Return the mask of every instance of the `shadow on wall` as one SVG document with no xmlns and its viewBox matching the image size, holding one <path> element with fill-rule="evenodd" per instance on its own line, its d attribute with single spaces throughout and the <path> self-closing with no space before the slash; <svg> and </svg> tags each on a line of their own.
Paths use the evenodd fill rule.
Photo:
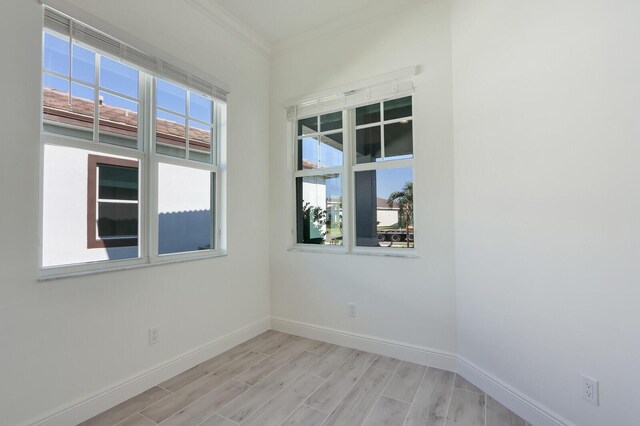
<svg viewBox="0 0 640 426">
<path fill-rule="evenodd" d="M 199 210 L 195 211 L 190 211 L 163 213 L 159 214 L 158 254 L 164 254 L 202 250 L 211 248 L 212 236 L 212 214 L 211 210 Z"/>
<path fill-rule="evenodd" d="M 212 248 L 212 233 L 213 229 L 212 225 L 213 221 L 211 210 L 200 210 L 196 211 L 190 211 L 162 213 L 159 216 L 158 252 L 160 255 L 165 254 L 205 250 Z M 109 260 L 118 260 L 136 258 L 138 255 L 138 246 L 130 246 L 128 247 L 111 247 L 106 249 L 107 255 Z"/>
</svg>

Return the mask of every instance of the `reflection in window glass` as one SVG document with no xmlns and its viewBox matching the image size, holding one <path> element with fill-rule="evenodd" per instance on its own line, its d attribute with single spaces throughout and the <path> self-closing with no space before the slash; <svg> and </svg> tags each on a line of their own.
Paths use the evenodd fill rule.
<svg viewBox="0 0 640 426">
<path fill-rule="evenodd" d="M 360 171 L 355 173 L 356 225 L 356 245 L 361 246 L 379 247 L 380 246 L 402 248 L 413 247 L 414 241 L 413 210 L 413 172 L 411 167 Z"/>
<path fill-rule="evenodd" d="M 91 84 L 95 84 L 95 53 L 76 44 L 75 43 L 72 47 L 73 64 L 72 65 L 72 77 L 75 79 L 81 80 Z"/>
<path fill-rule="evenodd" d="M 320 116 L 320 131 L 323 132 L 334 130 L 342 129 L 342 112 L 336 112 L 334 113 L 327 114 Z"/>
<path fill-rule="evenodd" d="M 357 108 L 356 109 L 356 126 L 379 122 L 381 118 L 380 111 L 380 105 L 381 104 L 377 103 Z"/>
<path fill-rule="evenodd" d="M 213 102 L 209 99 L 195 93 L 191 92 L 190 95 L 190 100 L 189 113 L 190 117 L 202 121 L 206 123 L 213 123 L 212 113 L 213 109 L 212 106 Z"/>
<path fill-rule="evenodd" d="M 316 169 L 320 167 L 318 153 L 319 155 L 319 142 L 317 137 L 304 137 L 298 140 L 298 170 L 311 169 Z"/>
<path fill-rule="evenodd" d="M 312 117 L 302 120 L 298 120 L 298 136 L 307 135 L 307 134 L 316 133 L 318 130 L 318 117 Z"/>
<path fill-rule="evenodd" d="M 138 98 L 138 70 L 104 56 L 101 56 L 100 63 L 100 86 L 118 93 L 126 95 L 133 98 Z"/>
<path fill-rule="evenodd" d="M 214 200 L 212 183 L 215 175 L 208 171 L 160 163 L 158 170 L 158 246 L 159 254 L 165 254 L 214 249 L 213 239 L 214 229 L 213 222 Z"/>
<path fill-rule="evenodd" d="M 320 136 L 320 140 L 319 149 L 320 147 L 319 159 L 320 167 L 340 167 L 343 163 L 343 133 L 337 133 L 333 134 Z"/>
<path fill-rule="evenodd" d="M 356 132 L 356 160 L 357 164 L 375 162 L 381 159 L 381 130 L 380 126 L 375 126 L 362 129 L 358 129 Z"/>
<path fill-rule="evenodd" d="M 189 158 L 198 161 L 210 163 L 211 162 L 212 142 L 212 128 L 195 121 L 189 121 Z"/>
<path fill-rule="evenodd" d="M 296 177 L 297 227 L 297 242 L 305 244 L 342 245 L 342 180 L 339 174 Z"/>
<path fill-rule="evenodd" d="M 43 64 L 44 68 L 67 76 L 69 75 L 69 41 L 65 39 L 58 37 L 48 33 L 45 33 L 44 42 L 44 53 Z"/>
<path fill-rule="evenodd" d="M 159 110 L 156 111 L 156 152 L 162 154 L 169 155 L 182 158 L 186 158 L 186 137 L 185 118 Z"/>
<path fill-rule="evenodd" d="M 186 89 L 180 87 L 160 79 L 157 79 L 156 102 L 157 106 L 164 108 L 182 115 L 186 114 Z"/>
<path fill-rule="evenodd" d="M 384 125 L 385 143 L 385 160 L 394 160 L 412 158 L 413 154 L 412 125 L 411 121 L 392 123 Z"/>
<path fill-rule="evenodd" d="M 99 119 L 100 141 L 113 144 L 137 148 L 138 124 L 138 103 L 106 92 L 101 91 L 99 95 Z"/>
<path fill-rule="evenodd" d="M 388 101 L 384 102 L 384 121 L 390 120 L 413 116 L 412 115 L 412 96 L 402 98 Z"/>
</svg>

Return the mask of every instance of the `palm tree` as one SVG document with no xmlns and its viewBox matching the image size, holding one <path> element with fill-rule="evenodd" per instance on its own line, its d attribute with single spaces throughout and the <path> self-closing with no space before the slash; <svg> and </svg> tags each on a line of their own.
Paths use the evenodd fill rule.
<svg viewBox="0 0 640 426">
<path fill-rule="evenodd" d="M 409 247 L 409 234 L 410 228 L 413 224 L 413 182 L 406 182 L 401 191 L 396 191 L 390 194 L 387 201 L 388 206 L 392 208 L 394 204 L 398 206 L 398 227 L 407 229 L 407 247 Z"/>
</svg>

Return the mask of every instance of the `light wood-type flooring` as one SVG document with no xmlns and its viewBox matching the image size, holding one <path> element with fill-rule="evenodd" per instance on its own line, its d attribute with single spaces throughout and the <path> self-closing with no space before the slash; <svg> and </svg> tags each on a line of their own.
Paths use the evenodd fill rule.
<svg viewBox="0 0 640 426">
<path fill-rule="evenodd" d="M 487 395 L 462 377 L 454 373 L 314 340 L 270 330 L 184 372 L 84 422 L 81 426 L 150 426 L 158 424 L 165 426 L 185 425 L 190 426 L 279 425 L 410 426 L 529 426 L 526 422 Z"/>
</svg>

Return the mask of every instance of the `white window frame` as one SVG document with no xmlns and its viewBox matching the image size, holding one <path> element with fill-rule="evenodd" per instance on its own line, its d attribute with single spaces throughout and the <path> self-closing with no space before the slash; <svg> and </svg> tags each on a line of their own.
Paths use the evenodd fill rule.
<svg viewBox="0 0 640 426">
<path fill-rule="evenodd" d="M 414 105 L 415 93 L 400 93 L 375 100 L 352 105 L 344 109 L 334 109 L 297 116 L 288 120 L 289 146 L 293 148 L 288 151 L 292 169 L 293 183 L 291 208 L 293 225 L 291 229 L 290 251 L 302 251 L 326 253 L 337 253 L 382 256 L 399 257 L 418 257 L 418 252 L 415 238 L 410 248 L 377 247 L 356 246 L 355 183 L 355 173 L 361 171 L 390 169 L 411 167 L 415 192 L 415 138 L 414 136 L 413 156 L 407 159 L 389 160 L 384 160 L 384 126 L 406 120 L 414 122 L 414 115 L 390 120 L 384 120 L 384 102 L 410 96 Z M 296 209 L 299 209 L 296 195 L 296 181 L 297 177 L 324 175 L 338 172 L 342 175 L 343 225 L 343 246 L 306 244 L 297 242 L 297 218 Z M 343 167 L 338 167 L 303 170 L 298 170 L 298 143 L 299 137 L 297 133 L 298 121 L 311 117 L 333 113 L 342 111 L 343 127 Z M 376 126 L 381 126 L 381 161 L 375 162 L 356 164 L 356 130 Z M 356 126 L 355 114 L 356 108 L 380 103 L 380 121 Z M 418 228 L 416 224 L 418 217 L 414 202 L 414 237 Z M 316 132 L 311 135 L 324 134 L 324 132 Z"/>
<path fill-rule="evenodd" d="M 77 42 L 70 37 L 43 26 L 42 33 L 43 52 L 45 32 L 68 39 L 71 44 L 75 43 L 96 53 L 95 73 L 96 77 L 93 84 L 78 80 L 66 75 L 60 75 L 47 69 L 41 64 L 41 98 L 43 91 L 43 75 L 47 73 L 69 81 L 77 83 L 94 88 L 94 117 L 93 140 L 44 131 L 43 98 L 40 103 L 40 132 L 39 239 L 39 280 L 46 280 L 162 264 L 225 256 L 227 252 L 226 231 L 226 102 L 203 93 L 197 93 L 212 101 L 214 123 L 201 123 L 212 124 L 212 163 L 207 163 L 155 153 L 156 122 L 155 81 L 157 77 L 187 89 L 187 93 L 199 92 L 162 75 L 154 76 L 136 65 L 103 52 L 95 47 Z M 94 261 L 58 266 L 43 266 L 44 219 L 43 214 L 44 192 L 44 150 L 47 145 L 87 150 L 98 154 L 139 161 L 139 201 L 138 244 L 139 256 L 131 259 Z M 213 216 L 211 241 L 215 244 L 212 249 L 158 255 L 158 170 L 161 163 L 208 171 L 213 174 L 212 190 Z M 109 91 L 99 86 L 99 59 L 103 55 L 137 69 L 139 73 L 139 99 L 133 101 L 138 102 L 138 142 L 136 148 L 120 146 L 99 141 L 99 91 Z M 188 152 L 188 136 L 185 141 L 185 152 Z M 188 115 L 185 123 L 188 135 Z M 123 97 L 123 93 L 114 95 Z"/>
</svg>

